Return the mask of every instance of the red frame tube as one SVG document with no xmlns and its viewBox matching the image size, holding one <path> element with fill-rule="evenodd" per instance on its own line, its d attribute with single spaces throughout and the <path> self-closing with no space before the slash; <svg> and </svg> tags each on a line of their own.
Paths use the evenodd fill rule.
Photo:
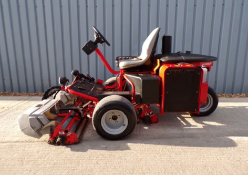
<svg viewBox="0 0 248 175">
<path fill-rule="evenodd" d="M 132 87 L 132 92 L 133 90 L 132 94 L 133 92 L 133 99 L 131 99 L 135 102 L 136 101 L 135 88 L 134 84 L 132 83 L 130 79 L 127 79 L 129 78 L 125 75 L 123 75 L 126 80 L 130 83 Z"/>
<path fill-rule="evenodd" d="M 75 91 L 69 88 L 68 89 L 69 93 L 70 93 L 77 96 L 88 99 L 89 100 L 98 102 L 97 101 L 99 100 L 96 98 L 91 96 L 81 93 Z"/>
<path fill-rule="evenodd" d="M 101 59 L 102 61 L 109 71 L 110 72 L 114 74 L 119 74 L 120 72 L 121 71 L 116 71 L 112 69 L 105 58 L 101 52 L 97 47 L 95 50 L 95 51 Z"/>
<path fill-rule="evenodd" d="M 121 75 L 120 75 L 118 81 L 119 91 L 120 91 L 124 90 L 122 88 L 122 81 L 120 80 L 124 77 Z"/>
<path fill-rule="evenodd" d="M 153 70 L 153 74 L 156 74 L 157 69 L 160 67 L 160 59 L 157 59 L 157 65 Z"/>
</svg>

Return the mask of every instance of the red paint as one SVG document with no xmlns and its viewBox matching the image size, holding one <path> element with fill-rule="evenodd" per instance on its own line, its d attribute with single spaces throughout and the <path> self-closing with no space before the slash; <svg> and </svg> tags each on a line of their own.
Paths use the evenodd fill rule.
<svg viewBox="0 0 248 175">
<path fill-rule="evenodd" d="M 73 122 L 80 121 L 80 119 L 76 117 L 73 117 L 73 118 L 68 125 L 65 130 L 68 130 L 69 131 L 73 125 L 75 123 Z"/>
<path fill-rule="evenodd" d="M 78 143 L 79 141 L 77 138 L 77 134 L 73 132 L 67 132 L 69 133 L 65 134 L 66 140 L 65 145 L 74 144 L 74 143 Z"/>
<path fill-rule="evenodd" d="M 92 105 L 88 105 L 88 109 L 87 110 L 89 113 L 90 117 L 92 117 L 95 107 L 95 104 L 90 104 Z"/>
<path fill-rule="evenodd" d="M 70 93 L 77 96 L 88 99 L 89 100 L 98 102 L 97 101 L 99 100 L 96 98 L 91 96 L 81 93 L 74 91 L 69 88 L 68 89 L 69 93 Z"/>
<path fill-rule="evenodd" d="M 103 82 L 103 80 L 99 79 L 97 79 L 97 83 L 100 84 L 104 83 Z"/>
<path fill-rule="evenodd" d="M 120 72 L 121 71 L 116 71 L 112 69 L 105 58 L 101 52 L 97 47 L 95 50 L 95 51 L 101 59 L 104 64 L 109 71 L 114 74 L 119 74 Z"/>
<path fill-rule="evenodd" d="M 149 116 L 151 120 L 151 123 L 157 123 L 158 121 L 158 116 L 152 112 L 149 108 L 149 104 L 141 104 L 134 107 L 136 108 L 134 109 L 138 110 L 138 108 L 142 109 L 142 111 L 140 115 L 139 114 L 138 119 L 141 119 L 147 116 Z"/>
<path fill-rule="evenodd" d="M 58 117 L 66 117 L 67 115 L 67 113 L 63 113 L 61 114 L 57 114 Z"/>
<path fill-rule="evenodd" d="M 164 111 L 164 104 L 165 98 L 164 100 L 165 93 L 164 95 L 165 87 L 165 73 L 166 71 L 169 67 L 169 65 L 162 65 L 160 68 L 159 73 L 160 78 L 161 76 L 161 85 L 160 83 L 161 89 L 161 102 L 160 109 L 160 113 L 162 114 L 166 113 Z"/>
<path fill-rule="evenodd" d="M 71 110 L 70 112 L 66 114 L 64 120 L 63 118 L 62 122 L 57 124 L 56 129 L 55 127 L 53 134 L 52 132 L 52 137 L 55 138 L 59 136 L 59 132 L 61 128 L 64 123 L 68 118 L 71 114 L 72 112 Z"/>
<path fill-rule="evenodd" d="M 206 82 L 204 83 L 202 83 L 201 90 L 200 103 L 202 106 L 205 102 L 206 105 L 207 101 L 208 87 L 208 83 Z"/>
<path fill-rule="evenodd" d="M 150 117 L 151 119 L 151 123 L 157 123 L 158 121 L 158 116 L 156 114 L 152 114 Z"/>
<path fill-rule="evenodd" d="M 104 86 L 105 89 L 112 89 L 116 87 L 116 83 L 113 84 L 109 86 Z"/>
<path fill-rule="evenodd" d="M 81 119 L 75 116 L 73 116 L 73 118 L 70 122 L 66 128 L 67 129 L 61 129 L 66 120 L 68 119 L 73 111 L 71 109 L 70 112 L 56 115 L 59 117 L 64 117 L 64 118 L 61 123 L 56 122 L 55 124 L 55 128 L 53 132 L 49 134 L 49 141 L 53 142 L 52 143 L 60 136 L 65 136 L 66 138 L 66 140 L 65 145 L 69 144 L 78 143 L 79 141 L 75 132 L 71 132 L 70 130 L 74 123 L 75 121 L 80 122 Z M 80 98 L 75 102 L 75 106 L 78 106 L 81 102 L 82 99 Z M 79 114 L 74 114 L 77 115 Z"/>
<path fill-rule="evenodd" d="M 189 66 L 190 64 L 195 66 L 204 67 L 208 68 L 208 71 L 210 71 L 212 66 L 213 66 L 213 61 L 210 61 L 206 62 L 190 62 L 184 63 L 187 64 L 188 63 Z M 165 63 L 160 64 L 162 65 L 175 65 L 178 63 L 172 62 L 167 62 Z"/>
</svg>

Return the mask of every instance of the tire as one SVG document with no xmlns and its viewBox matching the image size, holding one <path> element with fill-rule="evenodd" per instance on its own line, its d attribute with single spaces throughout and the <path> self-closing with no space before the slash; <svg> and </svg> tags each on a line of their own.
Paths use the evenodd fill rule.
<svg viewBox="0 0 248 175">
<path fill-rule="evenodd" d="M 104 98 L 98 103 L 93 113 L 93 120 L 92 118 L 93 127 L 100 136 L 106 139 L 111 140 L 117 140 L 122 139 L 131 134 L 134 129 L 137 122 L 137 118 L 135 110 L 131 102 L 129 101 L 125 98 L 121 96 L 117 95 L 112 95 Z"/>
<path fill-rule="evenodd" d="M 114 84 L 115 82 L 116 84 L 116 77 L 112 77 L 110 78 L 103 83 L 104 86 L 110 86 Z"/>
<path fill-rule="evenodd" d="M 205 116 L 209 115 L 215 111 L 218 105 L 218 98 L 214 90 L 210 87 L 208 88 L 207 103 L 206 105 L 201 105 L 200 108 L 200 113 L 198 114 L 190 114 L 193 116 Z"/>
<path fill-rule="evenodd" d="M 54 93 L 56 98 L 57 93 L 56 95 L 56 93 L 61 90 L 61 86 L 54 86 L 52 87 L 51 87 L 45 91 L 45 93 L 43 95 L 42 100 L 46 99 L 53 95 Z"/>
</svg>

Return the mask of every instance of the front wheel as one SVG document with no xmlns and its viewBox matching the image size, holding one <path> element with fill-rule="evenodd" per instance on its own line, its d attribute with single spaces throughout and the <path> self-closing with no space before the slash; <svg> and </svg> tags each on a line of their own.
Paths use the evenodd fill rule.
<svg viewBox="0 0 248 175">
<path fill-rule="evenodd" d="M 94 111 L 93 116 L 93 120 L 92 118 L 94 128 L 100 136 L 106 139 L 111 140 L 116 140 L 121 139 L 129 135 L 134 129 L 137 122 L 137 118 L 136 113 L 133 107 L 132 103 L 125 98 L 121 96 L 116 95 L 112 95 L 104 98 L 98 103 Z"/>
<path fill-rule="evenodd" d="M 200 108 L 200 113 L 198 114 L 190 114 L 193 116 L 206 116 L 212 113 L 213 112 L 214 112 L 218 105 L 218 98 L 214 90 L 210 87 L 208 88 L 207 103 L 205 105 L 201 105 Z"/>
<path fill-rule="evenodd" d="M 43 95 L 42 100 L 48 99 L 50 96 L 54 95 L 54 100 L 57 94 L 61 89 L 61 86 L 54 86 L 52 87 L 51 87 L 45 91 L 45 93 Z"/>
</svg>

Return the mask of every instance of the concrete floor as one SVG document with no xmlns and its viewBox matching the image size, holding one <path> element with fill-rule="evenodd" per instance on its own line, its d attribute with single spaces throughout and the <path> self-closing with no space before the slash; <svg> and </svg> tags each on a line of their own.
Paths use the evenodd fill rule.
<svg viewBox="0 0 248 175">
<path fill-rule="evenodd" d="M 137 124 L 136 128 L 132 134 L 124 140 L 116 141 L 110 141 L 102 139 L 93 129 L 90 121 L 82 140 L 81 144 L 66 146 L 53 146 L 46 143 L 48 136 L 47 134 L 38 140 L 24 135 L 19 129 L 17 122 L 17 117 L 28 108 L 40 101 L 40 97 L 0 97 L 0 174 L 69 174 L 177 174 L 240 174 L 248 174 L 248 98 L 220 98 L 220 102 L 216 111 L 208 117 L 193 118 L 186 114 L 166 114 L 159 117 L 159 123 L 148 126 L 142 123 Z M 153 111 L 158 115 L 158 107 L 152 106 Z"/>
</svg>

